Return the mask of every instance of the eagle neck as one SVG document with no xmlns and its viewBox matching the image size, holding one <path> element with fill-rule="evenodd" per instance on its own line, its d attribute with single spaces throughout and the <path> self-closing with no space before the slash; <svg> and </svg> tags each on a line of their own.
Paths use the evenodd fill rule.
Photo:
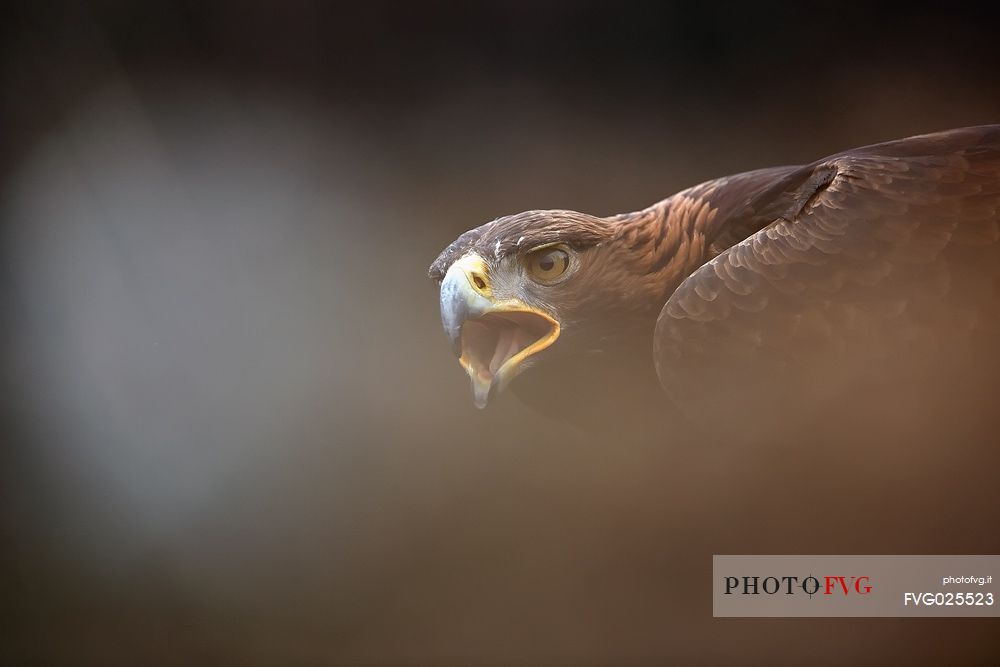
<svg viewBox="0 0 1000 667">
<path fill-rule="evenodd" d="M 615 216 L 617 244 L 627 255 L 626 261 L 632 272 L 641 278 L 643 284 L 657 290 L 664 299 L 694 270 L 709 258 L 711 240 L 707 237 L 716 212 L 704 198 L 691 196 L 685 191 L 642 210 Z"/>
</svg>

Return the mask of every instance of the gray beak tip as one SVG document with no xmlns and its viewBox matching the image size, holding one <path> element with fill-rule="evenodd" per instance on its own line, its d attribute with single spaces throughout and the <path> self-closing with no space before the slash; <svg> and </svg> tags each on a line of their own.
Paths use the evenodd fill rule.
<svg viewBox="0 0 1000 667">
<path fill-rule="evenodd" d="M 473 382 L 474 403 L 476 408 L 481 410 L 487 407 L 491 393 L 492 383 L 488 384 Z"/>
</svg>

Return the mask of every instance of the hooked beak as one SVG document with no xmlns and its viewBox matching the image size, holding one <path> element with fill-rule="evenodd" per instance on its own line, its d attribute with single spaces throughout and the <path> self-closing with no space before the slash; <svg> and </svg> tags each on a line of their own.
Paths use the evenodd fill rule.
<svg viewBox="0 0 1000 667">
<path fill-rule="evenodd" d="M 453 262 L 441 283 L 440 298 L 442 323 L 460 363 L 471 379 L 475 405 L 484 409 L 492 395 L 501 392 L 526 366 L 525 361 L 551 345 L 559 337 L 560 325 L 552 316 L 517 299 L 495 300 L 485 261 L 477 255 L 471 254 Z"/>
</svg>

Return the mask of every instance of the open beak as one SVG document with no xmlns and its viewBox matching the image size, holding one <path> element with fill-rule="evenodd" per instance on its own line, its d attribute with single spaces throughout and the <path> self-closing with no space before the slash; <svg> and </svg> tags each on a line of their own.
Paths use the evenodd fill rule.
<svg viewBox="0 0 1000 667">
<path fill-rule="evenodd" d="M 454 262 L 442 280 L 440 294 L 442 323 L 460 363 L 470 377 L 476 406 L 484 409 L 492 395 L 500 392 L 525 368 L 524 361 L 550 346 L 559 337 L 560 325 L 552 316 L 517 299 L 495 300 L 485 262 L 478 255 L 470 254 Z"/>
</svg>

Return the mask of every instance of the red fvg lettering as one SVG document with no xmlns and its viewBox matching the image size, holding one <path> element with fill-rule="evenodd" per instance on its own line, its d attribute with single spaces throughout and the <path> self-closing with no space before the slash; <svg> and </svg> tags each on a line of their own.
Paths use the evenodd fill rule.
<svg viewBox="0 0 1000 667">
<path fill-rule="evenodd" d="M 852 589 L 857 594 L 864 595 L 870 593 L 872 586 L 868 583 L 871 579 L 867 576 L 855 577 L 852 576 L 848 579 L 843 576 L 826 576 L 824 595 L 831 595 L 836 591 L 839 583 L 839 588 L 845 596 L 851 593 Z"/>
</svg>

